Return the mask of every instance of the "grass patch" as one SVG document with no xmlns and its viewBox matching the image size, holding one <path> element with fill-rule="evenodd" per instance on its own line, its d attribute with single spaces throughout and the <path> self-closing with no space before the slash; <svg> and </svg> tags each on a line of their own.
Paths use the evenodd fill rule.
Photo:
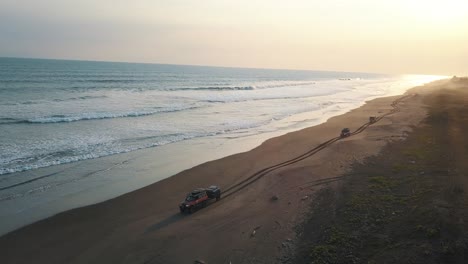
<svg viewBox="0 0 468 264">
<path fill-rule="evenodd" d="M 338 257 L 336 253 L 336 247 L 332 245 L 317 245 L 312 247 L 311 253 L 310 255 L 312 260 L 311 264 L 327 264 L 338 263 Z"/>
<path fill-rule="evenodd" d="M 375 188 L 383 189 L 387 189 L 395 187 L 397 184 L 397 182 L 393 179 L 389 177 L 381 176 L 372 176 L 374 177 L 369 177 L 369 183 L 370 183 L 369 187 L 374 189 Z"/>
<path fill-rule="evenodd" d="M 394 142 L 383 149 L 380 155 L 367 159 L 364 163 L 355 164 L 336 201 L 326 205 L 330 207 L 313 208 L 313 213 L 305 224 L 309 233 L 303 235 L 303 242 L 306 247 L 304 261 L 294 261 L 293 263 L 418 263 L 465 263 L 465 254 L 468 250 L 468 198 L 460 181 L 465 181 L 468 169 L 464 162 L 454 162 L 468 159 L 468 141 L 462 136 L 457 139 L 450 131 L 468 131 L 468 104 L 459 104 L 441 108 L 440 105 L 455 99 L 447 97 L 433 97 L 431 102 L 438 105 L 429 109 L 429 115 L 424 124 L 412 131 L 404 142 Z M 468 88 L 464 97 L 468 101 Z M 454 159 L 454 152 L 459 156 Z"/>
</svg>

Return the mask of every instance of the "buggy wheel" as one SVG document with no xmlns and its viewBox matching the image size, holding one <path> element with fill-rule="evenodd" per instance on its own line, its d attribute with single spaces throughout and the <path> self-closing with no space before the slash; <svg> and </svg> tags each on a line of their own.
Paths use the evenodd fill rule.
<svg viewBox="0 0 468 264">
<path fill-rule="evenodd" d="M 219 201 L 221 197 L 219 195 L 217 198 L 216 196 L 216 201 Z"/>
</svg>

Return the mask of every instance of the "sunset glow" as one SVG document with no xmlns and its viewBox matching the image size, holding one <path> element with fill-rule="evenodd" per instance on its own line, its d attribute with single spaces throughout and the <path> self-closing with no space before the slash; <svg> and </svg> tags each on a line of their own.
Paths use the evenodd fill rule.
<svg viewBox="0 0 468 264">
<path fill-rule="evenodd" d="M 39 1 L 25 0 L 8 0 L 0 2 L 0 56 L 8 56 L 164 63 L 244 67 L 310 69 L 396 73 L 445 74 L 466 74 L 468 70 L 468 0 L 412 0 L 379 1 L 371 0 L 344 1 L 340 0 L 321 1 L 305 0 L 290 1 L 268 0 L 213 0 L 157 1 L 141 0 L 132 2 L 104 0 L 98 1 L 84 0 L 79 2 L 50 0 Z"/>
<path fill-rule="evenodd" d="M 405 1 L 404 4 L 414 16 L 419 18 L 433 22 L 441 23 L 456 22 L 466 22 L 466 17 L 468 13 L 468 1 L 464 0 L 448 0 L 444 1 L 436 0 L 417 0 L 413 1 Z"/>
</svg>

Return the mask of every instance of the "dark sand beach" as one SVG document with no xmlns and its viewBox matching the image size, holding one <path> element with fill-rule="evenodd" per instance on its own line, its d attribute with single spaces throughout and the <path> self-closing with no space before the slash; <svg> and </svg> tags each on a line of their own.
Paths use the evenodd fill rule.
<svg viewBox="0 0 468 264">
<path fill-rule="evenodd" d="M 375 99 L 348 113 L 332 118 L 323 124 L 268 140 L 253 150 L 203 164 L 146 187 L 105 202 L 68 211 L 30 225 L 0 237 L 0 253 L 3 263 L 192 263 L 196 260 L 212 263 L 355 263 L 388 260 L 392 263 L 427 260 L 453 260 L 461 264 L 467 247 L 464 238 L 466 207 L 465 197 L 466 171 L 466 140 L 462 137 L 466 127 L 466 107 L 468 100 L 468 79 L 454 79 L 441 81 L 410 90 L 405 95 Z M 227 193 L 222 199 L 190 215 L 179 214 L 178 205 L 189 190 L 217 184 Z M 353 136 L 342 139 L 336 138 L 343 127 L 350 127 Z M 423 147 L 438 150 L 430 155 L 418 150 Z M 377 123 L 368 124 L 369 116 L 379 116 Z M 400 196 L 409 198 L 400 204 L 395 202 Z M 363 202 L 355 197 L 370 197 Z M 382 213 L 380 205 L 386 208 Z"/>
<path fill-rule="evenodd" d="M 468 129 L 468 79 L 454 79 L 449 83 L 443 84 L 441 88 L 425 96 L 423 100 L 428 116 L 403 140 L 385 146 L 379 155 L 368 158 L 362 163 L 354 164 L 352 170 L 342 176 L 346 178 L 340 188 L 334 189 L 330 188 L 324 189 L 316 196 L 306 221 L 298 229 L 301 234 L 297 247 L 296 255 L 291 259 L 291 263 L 466 263 L 468 251 L 468 203 L 466 191 L 468 187 L 468 147 L 465 133 Z"/>
</svg>

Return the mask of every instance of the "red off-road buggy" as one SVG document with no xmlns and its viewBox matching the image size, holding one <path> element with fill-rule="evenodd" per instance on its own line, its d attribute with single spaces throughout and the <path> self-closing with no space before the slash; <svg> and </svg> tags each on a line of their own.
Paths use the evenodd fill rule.
<svg viewBox="0 0 468 264">
<path fill-rule="evenodd" d="M 190 213 L 194 212 L 196 209 L 204 207 L 208 204 L 209 200 L 216 199 L 216 201 L 220 200 L 221 196 L 221 191 L 219 187 L 215 186 L 211 186 L 207 188 L 199 188 L 194 190 L 188 194 L 183 202 L 179 206 L 180 212 L 183 213 L 187 212 Z"/>
</svg>

